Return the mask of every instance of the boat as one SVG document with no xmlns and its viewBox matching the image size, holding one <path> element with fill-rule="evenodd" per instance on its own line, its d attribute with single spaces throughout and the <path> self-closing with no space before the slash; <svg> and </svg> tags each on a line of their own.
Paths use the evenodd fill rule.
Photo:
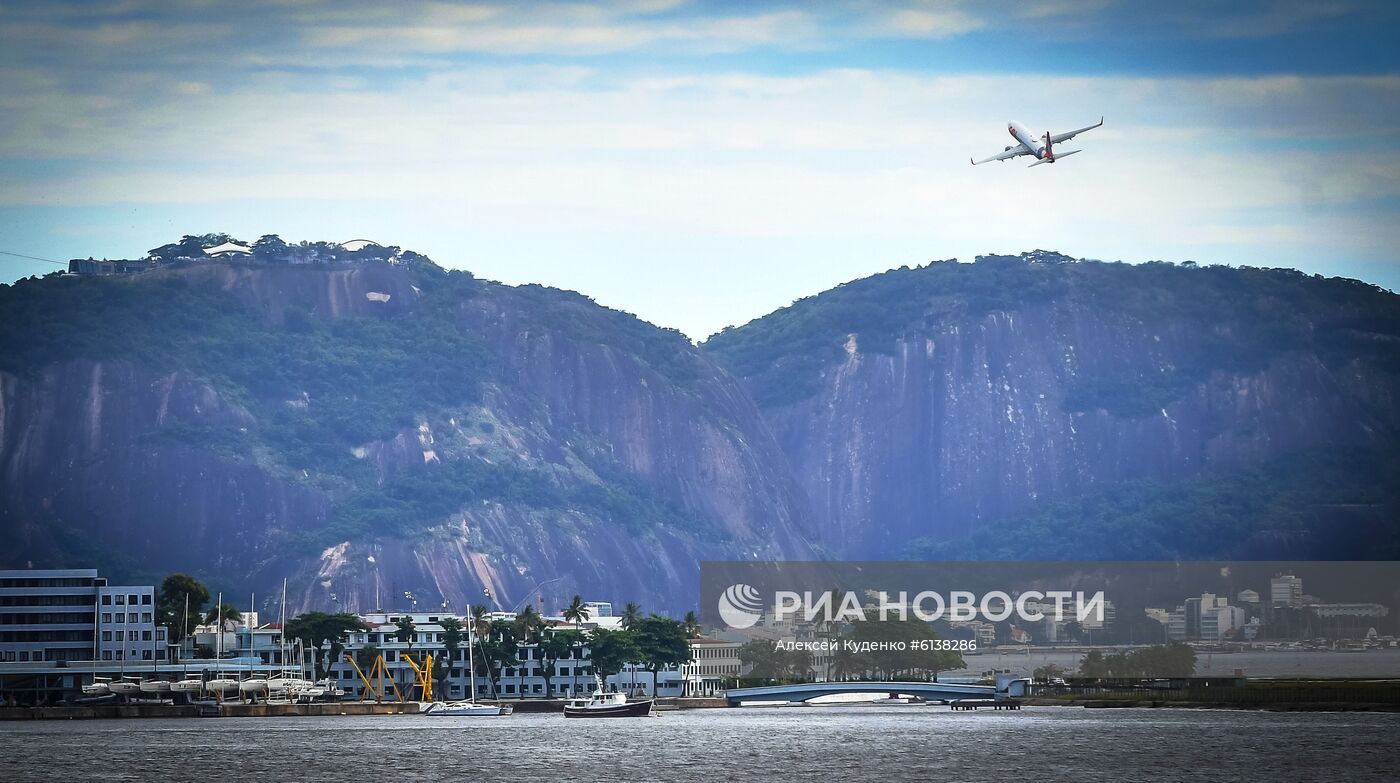
<svg viewBox="0 0 1400 783">
<path fill-rule="evenodd" d="M 507 716 L 513 714 L 513 707 L 509 705 L 489 704 L 477 703 L 470 700 L 465 701 L 443 702 L 433 702 L 422 710 L 422 714 L 440 716 Z"/>
<path fill-rule="evenodd" d="M 153 679 L 151 680 L 143 680 L 139 685 L 140 691 L 144 693 L 169 693 L 172 688 L 170 682 L 163 680 Z"/>
<path fill-rule="evenodd" d="M 108 678 L 94 677 L 92 684 L 82 686 L 81 690 L 83 694 L 91 696 L 105 696 L 111 693 L 109 686 L 110 681 Z"/>
<path fill-rule="evenodd" d="M 239 680 L 222 674 L 216 674 L 215 677 L 207 681 L 204 685 L 205 689 L 212 693 L 221 694 L 230 691 L 238 689 L 240 684 Z"/>
<path fill-rule="evenodd" d="M 435 701 L 420 710 L 420 714 L 439 716 L 507 716 L 513 714 L 513 707 L 509 705 L 476 703 L 475 699 L 476 683 L 474 659 L 474 625 L 469 621 L 468 628 L 468 671 L 471 675 L 469 688 L 471 692 L 468 699 L 449 702 L 441 702 Z"/>
<path fill-rule="evenodd" d="M 254 676 L 240 681 L 238 687 L 241 695 L 254 695 L 266 693 L 269 688 L 269 681 L 262 677 L 258 676 Z"/>
<path fill-rule="evenodd" d="M 202 679 L 194 677 L 189 677 L 176 681 L 170 684 L 170 689 L 174 692 L 190 694 L 191 693 L 198 693 L 203 690 L 204 684 Z"/>
<path fill-rule="evenodd" d="M 654 714 L 654 700 L 650 699 L 641 701 L 629 702 L 625 694 L 620 692 L 601 693 L 599 692 L 586 699 L 572 699 L 564 706 L 564 716 L 572 718 L 631 717 L 649 716 Z"/>
<path fill-rule="evenodd" d="M 141 685 L 138 678 L 126 676 L 119 679 L 110 681 L 107 686 L 111 693 L 122 695 L 131 695 L 141 692 Z"/>
</svg>

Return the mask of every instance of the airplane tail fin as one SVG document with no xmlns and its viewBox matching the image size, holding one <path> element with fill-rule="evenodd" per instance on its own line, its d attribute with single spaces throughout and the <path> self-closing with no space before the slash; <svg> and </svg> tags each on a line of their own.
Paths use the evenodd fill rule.
<svg viewBox="0 0 1400 783">
<path fill-rule="evenodd" d="M 1044 134 L 1043 138 L 1045 142 L 1045 160 L 1053 161 L 1055 157 L 1053 151 L 1053 138 L 1049 131 Z"/>
</svg>

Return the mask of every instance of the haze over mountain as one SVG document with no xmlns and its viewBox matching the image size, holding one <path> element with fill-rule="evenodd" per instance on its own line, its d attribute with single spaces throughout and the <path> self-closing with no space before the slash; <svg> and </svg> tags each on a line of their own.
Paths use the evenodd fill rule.
<svg viewBox="0 0 1400 783">
<path fill-rule="evenodd" d="M 485 586 L 505 608 L 543 592 L 548 606 L 573 593 L 679 612 L 693 605 L 699 559 L 853 557 L 1388 557 L 1400 555 L 1393 474 L 1400 454 L 1400 297 L 1363 283 L 1271 270 L 1075 262 L 1051 252 L 904 268 L 847 284 L 715 336 L 702 346 L 568 291 L 485 282 L 397 248 L 263 245 L 254 261 L 176 261 L 228 237 L 202 237 L 160 248 L 165 264 L 143 274 L 26 280 L 0 289 L 0 527 L 9 543 L 0 565 L 92 565 L 135 578 L 186 569 L 228 589 L 270 591 L 288 576 L 297 607 L 398 605 L 409 592 L 423 605 L 478 601 Z"/>
</svg>

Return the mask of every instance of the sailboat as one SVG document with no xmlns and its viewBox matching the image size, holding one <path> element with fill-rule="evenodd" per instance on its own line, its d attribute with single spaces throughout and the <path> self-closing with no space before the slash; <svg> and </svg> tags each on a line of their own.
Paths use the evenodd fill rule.
<svg viewBox="0 0 1400 783">
<path fill-rule="evenodd" d="M 204 688 L 204 683 L 202 677 L 191 677 L 186 669 L 182 678 L 172 683 L 170 687 L 173 692 L 189 695 L 200 693 Z M 189 626 L 188 620 L 189 616 L 189 595 L 186 593 L 184 611 L 181 629 L 182 629 L 181 650 L 183 650 L 184 636 L 188 632 Z"/>
<path fill-rule="evenodd" d="M 255 700 L 258 695 L 268 693 L 269 683 L 265 675 L 254 672 L 239 682 L 240 697 L 252 696 Z M 254 645 L 255 634 L 253 624 L 249 621 L 245 621 L 249 639 L 249 655 L 250 659 L 256 656 Z M 254 610 L 255 604 L 255 594 L 250 594 L 250 615 Z"/>
<path fill-rule="evenodd" d="M 290 648 L 286 639 L 286 603 L 287 581 L 284 577 L 279 621 L 281 630 L 279 637 L 279 651 L 282 667 L 279 675 L 267 681 L 270 697 L 282 701 L 293 701 L 301 694 L 314 686 L 313 682 L 303 677 L 300 668 L 295 677 L 289 675 L 287 664 L 288 655 Z"/>
<path fill-rule="evenodd" d="M 445 716 L 504 716 L 513 714 L 513 705 L 483 704 L 475 702 L 476 688 L 476 678 L 474 662 L 475 623 L 468 615 L 468 637 L 469 665 L 468 669 L 469 693 L 467 700 L 444 702 L 433 702 L 421 711 L 424 715 Z"/>
<path fill-rule="evenodd" d="M 238 689 L 239 681 L 217 670 L 215 676 L 204 684 L 206 689 L 221 699 L 224 692 Z M 221 667 L 223 648 L 224 629 L 222 613 L 222 593 L 220 592 L 217 597 L 218 602 L 216 610 L 216 656 Z"/>
</svg>

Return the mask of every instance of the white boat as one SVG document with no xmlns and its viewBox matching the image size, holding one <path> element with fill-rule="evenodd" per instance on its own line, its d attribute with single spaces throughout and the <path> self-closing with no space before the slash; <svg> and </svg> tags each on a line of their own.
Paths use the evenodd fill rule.
<svg viewBox="0 0 1400 783">
<path fill-rule="evenodd" d="M 469 701 L 439 702 L 433 702 L 421 711 L 422 714 L 440 716 L 504 716 L 513 714 L 513 707 L 509 705 L 498 705 L 477 703 Z"/>
<path fill-rule="evenodd" d="M 146 693 L 169 693 L 171 690 L 171 683 L 167 681 L 155 679 L 156 680 L 143 680 L 139 686 L 141 692 Z"/>
<path fill-rule="evenodd" d="M 313 687 L 314 683 L 312 681 L 299 678 L 279 676 L 266 681 L 269 691 L 276 693 L 283 693 Z"/>
<path fill-rule="evenodd" d="M 109 686 L 110 680 L 107 678 L 94 677 L 93 683 L 81 687 L 82 693 L 86 695 L 106 695 L 111 693 Z"/>
<path fill-rule="evenodd" d="M 617 691 L 607 693 L 595 693 L 589 698 L 573 699 L 567 702 L 564 708 L 564 715 L 571 718 L 634 717 L 654 715 L 654 700 L 648 700 L 629 702 L 625 694 Z"/>
<path fill-rule="evenodd" d="M 238 687 L 241 694 L 257 694 L 266 693 L 269 688 L 269 683 L 267 679 L 260 677 L 251 677 L 239 682 Z"/>
<path fill-rule="evenodd" d="M 214 693 L 223 693 L 239 689 L 239 680 L 219 674 L 205 683 L 205 689 Z"/>
<path fill-rule="evenodd" d="M 184 693 L 197 693 L 203 690 L 204 686 L 202 679 L 196 678 L 187 678 L 171 683 L 170 688 L 173 692 Z"/>
<path fill-rule="evenodd" d="M 122 695 L 131 695 L 141 692 L 141 687 L 138 679 L 130 677 L 124 677 L 120 679 L 108 682 L 108 688 L 111 693 Z"/>
</svg>

